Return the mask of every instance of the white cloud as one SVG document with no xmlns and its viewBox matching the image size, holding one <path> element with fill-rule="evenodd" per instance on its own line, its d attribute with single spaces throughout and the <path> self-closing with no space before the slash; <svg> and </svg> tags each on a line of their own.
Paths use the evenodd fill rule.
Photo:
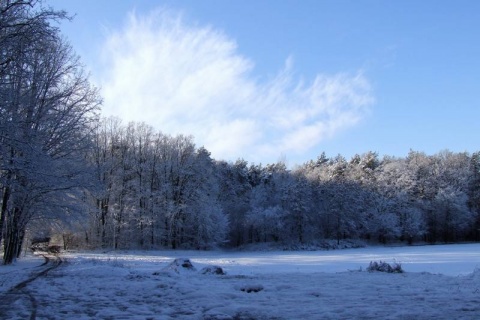
<svg viewBox="0 0 480 320">
<path fill-rule="evenodd" d="M 292 58 L 288 58 L 285 65 L 272 80 L 260 83 L 254 75 L 254 62 L 239 54 L 235 41 L 212 27 L 198 26 L 187 24 L 180 14 L 165 10 L 159 10 L 147 16 L 130 15 L 124 29 L 110 34 L 105 44 L 104 55 L 106 66 L 102 78 L 102 90 L 105 101 L 103 114 L 117 116 L 127 121 L 144 121 L 165 133 L 194 135 L 197 145 L 204 145 L 216 159 L 234 160 L 240 157 L 250 161 L 266 163 L 276 161 L 280 155 L 297 158 L 303 155 L 340 131 L 356 124 L 364 117 L 373 101 L 369 83 L 362 73 L 353 74 L 319 75 L 309 83 L 294 78 Z"/>
</svg>

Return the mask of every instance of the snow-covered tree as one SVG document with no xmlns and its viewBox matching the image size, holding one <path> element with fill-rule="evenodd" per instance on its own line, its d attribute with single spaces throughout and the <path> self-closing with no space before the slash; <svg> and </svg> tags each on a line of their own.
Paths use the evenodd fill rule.
<svg viewBox="0 0 480 320">
<path fill-rule="evenodd" d="M 247 242 L 247 229 L 245 221 L 247 220 L 246 215 L 250 208 L 250 199 L 252 187 L 249 181 L 248 170 L 249 172 L 248 163 L 244 160 L 239 158 L 234 164 L 223 161 L 217 161 L 216 168 L 219 184 L 219 201 L 225 213 L 229 218 L 230 225 L 229 244 L 232 246 L 239 246 Z"/>
<path fill-rule="evenodd" d="M 192 195 L 188 201 L 188 209 L 190 213 L 187 218 L 187 223 L 188 227 L 185 232 L 190 235 L 190 239 L 185 245 L 198 249 L 204 249 L 214 245 L 218 245 L 224 242 L 229 231 L 229 223 L 228 218 L 223 211 L 219 201 L 219 185 L 217 177 L 214 172 L 215 166 L 209 151 L 202 147 L 195 151 L 194 174 L 192 183 L 193 191 Z"/>
<path fill-rule="evenodd" d="M 95 133 L 93 139 L 93 147 L 89 154 L 88 159 L 94 168 L 95 175 L 94 186 L 90 191 L 91 203 L 90 217 L 91 215 L 90 225 L 87 232 L 88 244 L 94 246 L 106 246 L 109 242 L 109 237 L 114 231 L 114 223 L 112 209 L 114 205 L 114 194 L 118 192 L 118 188 L 117 178 L 120 165 L 118 156 L 122 149 L 121 144 L 124 133 L 123 127 L 120 119 L 111 118 L 101 120 L 95 128 Z"/>
<path fill-rule="evenodd" d="M 250 166 L 250 182 L 252 186 L 250 201 L 250 208 L 246 216 L 249 229 L 249 241 L 256 242 L 276 241 L 280 240 L 284 230 L 280 228 L 283 224 L 284 214 L 284 209 L 282 205 L 282 196 L 281 192 L 284 182 L 284 178 L 288 177 L 284 164 L 280 163 L 276 164 L 271 164 L 264 167 L 258 166 Z"/>
<path fill-rule="evenodd" d="M 72 199 L 80 196 L 79 188 L 86 187 L 84 153 L 89 146 L 90 125 L 96 121 L 96 113 L 100 100 L 95 89 L 91 87 L 79 61 L 68 44 L 64 41 L 53 23 L 66 17 L 65 12 L 56 12 L 38 7 L 37 1 L 1 1 L 0 6 L 0 41 L 2 45 L 0 51 L 0 95 L 1 183 L 3 188 L 1 221 L 6 223 L 4 263 L 11 263 L 18 253 L 28 223 L 34 215 L 56 211 Z"/>
<path fill-rule="evenodd" d="M 475 222 L 472 227 L 472 238 L 478 242 L 480 239 L 480 152 L 475 152 L 471 158 L 470 172 L 470 176 L 468 192 L 469 198 L 469 206 L 471 210 L 475 216 Z"/>
<path fill-rule="evenodd" d="M 437 194 L 433 202 L 433 207 L 428 216 L 429 231 L 434 239 L 442 238 L 443 242 L 449 242 L 464 238 L 473 222 L 475 217 L 469 209 L 467 204 L 468 196 L 463 192 L 451 186 L 447 186 L 447 187 L 439 189 Z"/>
<path fill-rule="evenodd" d="M 285 213 L 284 218 L 285 232 L 291 240 L 303 243 L 314 240 L 318 234 L 318 230 L 315 230 L 316 223 L 313 211 L 313 189 L 306 178 L 302 175 L 300 171 L 296 171 L 291 173 L 288 177 L 284 178 L 284 182 L 281 189 L 281 199 L 282 207 Z"/>
</svg>

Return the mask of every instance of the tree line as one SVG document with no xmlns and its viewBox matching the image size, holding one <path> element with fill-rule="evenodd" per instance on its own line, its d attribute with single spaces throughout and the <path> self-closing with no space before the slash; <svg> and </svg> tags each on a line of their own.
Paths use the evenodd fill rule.
<svg viewBox="0 0 480 320">
<path fill-rule="evenodd" d="M 213 160 L 206 148 L 196 148 L 191 137 L 165 135 L 144 124 L 130 123 L 124 127 L 118 119 L 104 119 L 98 129 L 93 160 L 97 171 L 97 184 L 103 186 L 91 202 L 98 204 L 91 208 L 90 223 L 84 238 L 90 246 L 155 248 L 162 247 L 203 249 L 218 245 L 236 247 L 251 243 L 270 242 L 306 244 L 325 239 L 362 239 L 384 243 L 391 241 L 451 242 L 480 240 L 480 153 L 469 154 L 445 151 L 429 156 L 422 152 L 411 151 L 406 158 L 382 157 L 373 151 L 354 156 L 348 161 L 340 155 L 330 158 L 323 153 L 316 159 L 290 170 L 283 162 L 261 166 L 239 159 L 235 163 Z"/>
<path fill-rule="evenodd" d="M 196 147 L 192 136 L 164 134 L 143 123 L 123 123 L 116 118 L 99 119 L 101 100 L 98 91 L 90 83 L 78 58 L 59 32 L 57 22 L 69 18 L 67 13 L 43 7 L 40 0 L 0 0 L 0 189 L 0 235 L 3 248 L 3 262 L 8 265 L 19 255 L 28 238 L 50 229 L 63 234 L 65 243 L 75 242 L 88 248 L 182 248 L 205 249 L 217 246 L 236 247 L 252 243 L 269 242 L 306 244 L 324 239 L 364 239 L 384 243 L 388 241 L 423 241 L 432 242 L 479 241 L 480 234 L 480 153 L 469 154 L 444 151 L 434 155 L 411 151 L 406 158 L 380 157 L 374 152 L 368 152 L 348 160 L 341 156 L 328 157 L 323 153 L 316 159 L 291 169 L 281 162 L 266 165 L 250 164 L 242 158 L 233 163 L 213 159 L 207 149 Z"/>
</svg>

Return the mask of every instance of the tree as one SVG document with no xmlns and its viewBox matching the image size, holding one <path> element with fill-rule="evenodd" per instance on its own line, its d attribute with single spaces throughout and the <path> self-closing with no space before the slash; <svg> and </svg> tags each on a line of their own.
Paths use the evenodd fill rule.
<svg viewBox="0 0 480 320">
<path fill-rule="evenodd" d="M 283 218 L 284 230 L 283 232 L 292 240 L 301 243 L 313 240 L 318 233 L 315 229 L 314 219 L 312 210 L 313 198 L 313 189 L 306 178 L 298 171 L 289 174 L 285 177 L 283 179 L 280 191 L 281 191 L 281 199 L 282 207 L 285 213 Z"/>
<path fill-rule="evenodd" d="M 472 238 L 479 242 L 480 238 L 480 152 L 475 152 L 471 158 L 471 163 L 470 167 L 471 173 L 471 178 L 469 184 L 468 193 L 469 199 L 468 203 L 471 210 L 476 216 L 475 223 L 472 228 Z"/>
<path fill-rule="evenodd" d="M 114 177 L 117 169 L 116 150 L 115 145 L 118 145 L 121 127 L 121 123 L 120 119 L 111 118 L 107 119 L 102 119 L 95 128 L 93 139 L 92 147 L 88 156 L 88 160 L 94 168 L 94 187 L 90 191 L 89 196 L 92 203 L 90 213 L 92 217 L 91 224 L 86 232 L 87 244 L 92 244 L 88 242 L 94 241 L 96 246 L 99 241 L 102 245 L 106 244 L 107 231 L 108 221 L 110 213 L 110 207 L 114 185 L 115 185 Z"/>
<path fill-rule="evenodd" d="M 66 17 L 65 12 L 56 12 L 40 8 L 37 12 L 32 8 L 38 3 L 34 1 L 1 1 L 0 6 L 1 15 L 0 22 L 1 61 L 0 78 L 0 111 L 1 167 L 2 171 L 1 184 L 3 188 L 1 221 L 6 223 L 5 236 L 4 264 L 10 264 L 19 253 L 27 225 L 34 215 L 47 214 L 81 196 L 80 188 L 87 187 L 86 171 L 84 159 L 85 152 L 89 147 L 90 128 L 97 119 L 96 112 L 100 103 L 97 90 L 90 85 L 77 56 L 75 56 L 70 46 L 61 38 L 57 29 L 50 24 L 55 21 Z"/>
<path fill-rule="evenodd" d="M 248 171 L 248 164 L 244 159 L 239 159 L 234 164 L 223 161 L 218 161 L 216 165 L 217 178 L 219 183 L 219 202 L 229 219 L 230 225 L 229 244 L 233 246 L 239 246 L 247 242 L 246 215 L 250 207 L 250 199 L 252 190 L 252 186 L 249 182 Z"/>
<path fill-rule="evenodd" d="M 193 246 L 196 249 L 203 249 L 224 243 L 229 230 L 229 221 L 220 204 L 219 199 L 219 185 L 217 177 L 215 173 L 216 168 L 212 159 L 209 151 L 202 147 L 195 151 L 195 157 L 193 181 L 193 193 L 189 200 L 189 208 L 190 213 L 188 219 L 189 227 L 186 232 L 192 236 L 189 246 Z"/>
<path fill-rule="evenodd" d="M 468 199 L 467 195 L 463 192 L 450 186 L 448 186 L 439 190 L 433 202 L 433 207 L 434 209 L 429 216 L 429 221 L 430 231 L 433 235 L 435 240 L 439 236 L 441 236 L 444 242 L 456 241 L 458 238 L 463 239 L 469 228 L 474 221 L 474 216 L 468 207 L 467 203 Z"/>
</svg>

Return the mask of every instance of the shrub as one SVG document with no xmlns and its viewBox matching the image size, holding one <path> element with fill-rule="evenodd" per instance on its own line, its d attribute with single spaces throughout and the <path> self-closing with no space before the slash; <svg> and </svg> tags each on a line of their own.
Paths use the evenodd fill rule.
<svg viewBox="0 0 480 320">
<path fill-rule="evenodd" d="M 378 261 L 371 261 L 367 269 L 368 272 L 374 272 L 379 271 L 377 272 L 396 273 L 402 273 L 404 272 L 401 266 L 401 264 L 397 263 L 390 264 L 386 262 L 382 261 L 376 262 Z"/>
</svg>

